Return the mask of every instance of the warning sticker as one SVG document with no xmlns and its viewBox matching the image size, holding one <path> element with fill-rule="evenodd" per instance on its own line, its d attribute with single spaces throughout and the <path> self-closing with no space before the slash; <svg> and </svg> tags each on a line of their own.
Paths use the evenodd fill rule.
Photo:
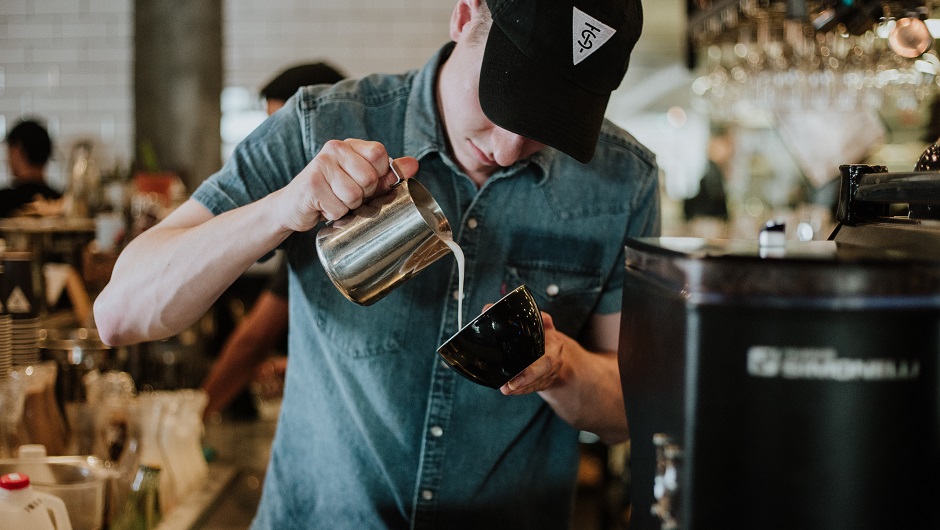
<svg viewBox="0 0 940 530">
<path fill-rule="evenodd" d="M 29 300 L 21 288 L 18 286 L 14 288 L 6 302 L 9 313 L 31 313 L 32 307 Z"/>
</svg>

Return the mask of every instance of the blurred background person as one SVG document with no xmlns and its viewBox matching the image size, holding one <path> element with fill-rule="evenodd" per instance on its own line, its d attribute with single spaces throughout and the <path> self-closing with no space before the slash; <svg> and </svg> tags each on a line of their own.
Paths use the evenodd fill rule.
<svg viewBox="0 0 940 530">
<path fill-rule="evenodd" d="M 252 382 L 262 401 L 277 394 L 287 366 L 286 355 L 272 355 L 286 336 L 288 324 L 288 277 L 286 263 L 282 261 L 273 277 L 260 294 L 248 314 L 241 320 L 223 345 L 219 357 L 202 385 L 210 398 L 204 414 L 206 418 L 222 411 Z M 272 114 L 282 107 L 288 99 L 304 86 L 320 84 L 334 84 L 346 76 L 330 64 L 319 62 L 290 67 L 280 73 L 260 90 L 259 95 L 265 102 L 268 115 Z"/>
<path fill-rule="evenodd" d="M 11 178 L 10 187 L 0 190 L 0 217 L 8 217 L 27 212 L 26 206 L 39 200 L 56 200 L 61 197 L 61 193 L 51 188 L 46 181 L 46 168 L 53 151 L 53 143 L 44 125 L 37 120 L 26 118 L 19 121 L 10 129 L 5 138 L 8 152 L 8 162 Z"/>
<path fill-rule="evenodd" d="M 729 130 L 722 128 L 715 128 L 710 138 L 707 152 L 708 158 L 705 170 L 700 180 L 698 193 L 693 197 L 686 199 L 683 204 L 684 216 L 693 235 L 700 237 L 721 238 L 726 237 L 729 218 L 728 199 L 726 188 L 726 177 L 734 151 L 734 140 Z"/>
</svg>

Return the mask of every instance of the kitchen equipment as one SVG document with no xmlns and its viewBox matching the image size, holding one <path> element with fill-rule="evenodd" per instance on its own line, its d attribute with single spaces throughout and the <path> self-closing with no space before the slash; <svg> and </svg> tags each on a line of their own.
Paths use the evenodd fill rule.
<svg viewBox="0 0 940 530">
<path fill-rule="evenodd" d="M 65 402 L 85 402 L 87 398 L 85 385 L 82 380 L 89 372 L 105 371 L 109 369 L 112 361 L 112 348 L 101 341 L 96 329 L 90 328 L 39 329 L 38 342 L 42 357 L 55 361 L 60 372 L 56 382 L 56 397 L 61 407 L 65 408 Z"/>
<path fill-rule="evenodd" d="M 0 458 L 9 458 L 15 455 L 18 447 L 26 442 L 25 427 L 22 422 L 26 392 L 26 381 L 21 378 L 16 379 L 5 375 L 0 378 Z"/>
<path fill-rule="evenodd" d="M 470 322 L 438 348 L 438 353 L 456 371 L 473 382 L 498 389 L 544 354 L 544 329 L 540 311 L 531 293 L 525 285 L 521 285 L 506 295 Z"/>
<path fill-rule="evenodd" d="M 43 444 L 50 455 L 64 455 L 68 447 L 67 425 L 56 402 L 55 389 L 57 366 L 52 360 L 31 365 L 15 367 L 10 373 L 10 377 L 23 382 L 25 389 L 22 423 L 28 443 Z"/>
<path fill-rule="evenodd" d="M 940 349 L 940 262 L 922 255 L 828 241 L 788 242 L 764 258 L 756 241 L 714 241 L 678 238 L 629 240 L 620 345 L 620 367 L 626 411 L 631 433 L 632 528 L 712 528 L 813 529 L 938 528 L 940 517 L 930 506 L 940 495 L 934 476 L 940 471 L 938 356 Z"/>
<path fill-rule="evenodd" d="M 42 459 L 12 460 L 0 461 L 0 473 L 18 472 L 30 475 L 34 490 L 55 496 L 63 501 L 73 528 L 77 530 L 96 530 L 103 527 L 107 482 L 110 474 L 93 458 L 86 459 L 79 457 L 49 457 Z"/>
<path fill-rule="evenodd" d="M 169 393 L 147 392 L 138 395 L 134 401 L 132 416 L 137 424 L 132 426 L 139 440 L 139 453 L 135 459 L 140 467 L 134 471 L 138 474 L 143 466 L 159 471 L 159 500 L 162 513 L 170 513 L 179 501 L 179 493 L 176 488 L 177 481 L 173 471 L 172 455 L 166 453 L 166 447 L 163 443 L 167 426 L 166 417 L 172 413 Z M 149 477 L 154 473 L 147 473 Z"/>
<path fill-rule="evenodd" d="M 112 349 L 101 341 L 96 330 L 92 328 L 62 328 L 39 329 L 38 340 L 41 355 L 57 366 L 58 374 L 55 381 L 54 392 L 55 402 L 65 415 L 70 433 L 68 444 L 68 454 L 94 454 L 95 450 L 97 413 L 104 408 L 88 402 L 86 382 L 96 380 L 100 371 L 106 371 L 110 368 L 112 359 Z"/>
<path fill-rule="evenodd" d="M 95 457 L 81 456 L 24 457 L 21 449 L 21 458 L 0 460 L 0 474 L 12 473 L 16 472 L 28 475 L 34 489 L 55 496 L 63 501 L 73 528 L 77 530 L 95 530 L 103 527 L 105 506 L 109 479 L 114 478 L 114 473 L 101 461 Z"/>
<path fill-rule="evenodd" d="M 5 379 L 8 375 L 13 365 L 13 328 L 11 315 L 5 311 L 5 307 L 0 307 L 0 380 Z"/>
<path fill-rule="evenodd" d="M 316 238 L 317 253 L 326 272 L 336 287 L 350 300 L 361 305 L 370 305 L 381 299 L 397 286 L 406 281 L 449 252 L 449 248 L 440 238 L 452 239 L 450 226 L 440 207 L 426 189 L 414 179 L 403 180 L 395 162 L 390 159 L 391 168 L 399 179 L 389 192 L 375 198 L 320 230 Z"/>
<path fill-rule="evenodd" d="M 93 412 L 92 447 L 91 453 L 105 461 L 120 462 L 129 445 L 130 437 L 130 419 L 131 407 L 136 391 L 134 382 L 129 373 L 116 371 L 109 371 L 100 374 L 92 373 L 87 376 L 85 381 L 88 401 L 85 405 Z"/>
<path fill-rule="evenodd" d="M 93 155 L 94 143 L 90 140 L 83 140 L 76 143 L 72 148 L 69 159 L 69 177 L 63 198 L 64 202 L 64 212 L 67 218 L 78 218 L 85 219 L 93 217 L 102 199 L 101 180 L 101 175 Z"/>
<path fill-rule="evenodd" d="M 10 316 L 10 336 L 12 365 L 28 365 L 40 361 L 40 356 L 37 341 L 40 309 L 43 303 L 40 295 L 42 282 L 37 278 L 38 270 L 33 252 L 2 252 L 2 274 L 0 274 L 0 298 Z"/>
<path fill-rule="evenodd" d="M 52 495 L 35 490 L 31 487 L 29 476 L 19 473 L 11 473 L 0 476 L 0 530 L 18 530 L 22 529 L 39 530 L 73 530 L 63 501 Z"/>
<path fill-rule="evenodd" d="M 631 433 L 632 528 L 711 528 L 814 529 L 939 528 L 940 516 L 932 507 L 940 493 L 935 477 L 940 470 L 940 364 L 940 221 L 888 216 L 888 204 L 940 198 L 940 173 L 891 175 L 879 166 L 842 166 L 843 192 L 839 207 L 839 225 L 829 241 L 788 242 L 770 249 L 757 242 L 676 238 L 628 240 L 619 359 L 625 406 Z"/>
<path fill-rule="evenodd" d="M 153 529 L 159 526 L 163 518 L 163 511 L 161 507 L 160 482 L 161 472 L 160 467 L 152 467 L 145 464 L 141 464 L 132 482 L 128 496 L 121 510 L 115 519 L 112 528 L 120 530 Z"/>
</svg>

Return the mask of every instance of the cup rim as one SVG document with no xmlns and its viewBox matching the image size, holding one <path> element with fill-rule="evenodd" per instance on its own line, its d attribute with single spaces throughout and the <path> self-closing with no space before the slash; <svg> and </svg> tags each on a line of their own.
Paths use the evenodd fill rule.
<svg viewBox="0 0 940 530">
<path fill-rule="evenodd" d="M 518 291 L 522 290 L 522 291 L 527 292 L 530 298 L 532 297 L 531 292 L 525 284 L 521 284 L 521 285 L 508 292 L 498 300 L 492 304 L 479 314 L 465 324 L 438 347 L 437 351 L 439 352 L 442 347 L 450 342 L 465 329 L 488 313 L 492 308 Z M 538 321 L 543 327 L 541 312 L 540 309 L 537 313 Z"/>
</svg>

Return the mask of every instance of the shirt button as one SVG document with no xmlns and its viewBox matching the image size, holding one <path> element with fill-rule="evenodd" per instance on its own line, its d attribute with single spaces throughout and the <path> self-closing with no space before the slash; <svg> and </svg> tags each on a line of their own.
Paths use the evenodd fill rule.
<svg viewBox="0 0 940 530">
<path fill-rule="evenodd" d="M 434 425 L 430 429 L 430 433 L 433 437 L 438 438 L 442 436 L 443 434 L 443 429 L 439 426 Z"/>
<path fill-rule="evenodd" d="M 421 495 L 422 499 L 426 501 L 429 501 L 433 499 L 433 492 L 430 490 L 422 490 Z"/>
<path fill-rule="evenodd" d="M 472 230 L 477 228 L 478 226 L 478 221 L 474 218 L 470 218 L 467 222 L 467 226 Z"/>
<path fill-rule="evenodd" d="M 460 294 L 459 290 L 454 290 L 453 293 L 453 298 L 456 300 L 460 300 Z"/>
<path fill-rule="evenodd" d="M 559 293 L 559 289 L 558 285 L 554 284 L 551 284 L 547 286 L 546 290 L 546 294 L 551 297 L 555 296 Z"/>
</svg>

